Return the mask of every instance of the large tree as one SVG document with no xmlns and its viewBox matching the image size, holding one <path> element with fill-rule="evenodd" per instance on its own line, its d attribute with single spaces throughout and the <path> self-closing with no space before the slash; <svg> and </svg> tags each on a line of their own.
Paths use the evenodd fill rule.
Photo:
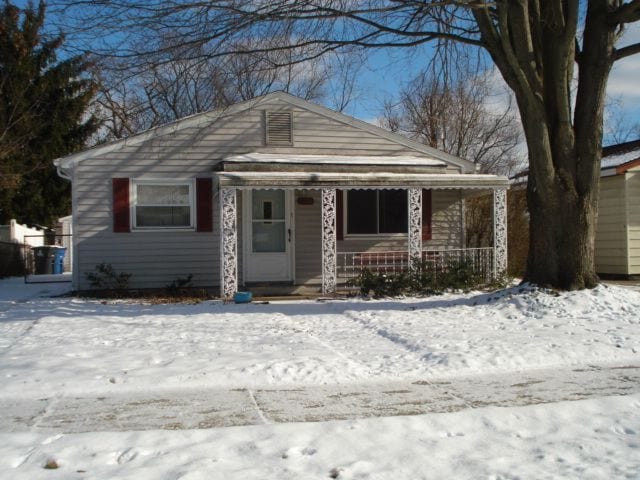
<svg viewBox="0 0 640 480">
<path fill-rule="evenodd" d="M 5 0 L 0 14 L 0 224 L 14 218 L 24 222 L 52 225 L 57 217 L 68 214 L 70 210 L 69 184 L 57 176 L 52 159 L 79 149 L 97 128 L 93 118 L 85 116 L 85 110 L 95 91 L 94 82 L 82 77 L 89 65 L 82 57 L 77 56 L 58 62 L 55 55 L 63 41 L 62 35 L 48 36 L 44 34 L 45 6 L 42 1 L 37 8 L 30 4 L 23 10 Z"/>
<path fill-rule="evenodd" d="M 515 95 L 525 134 L 529 157 L 528 201 L 531 233 L 526 279 L 535 283 L 566 289 L 590 287 L 597 283 L 594 262 L 594 238 L 606 84 L 612 65 L 615 61 L 640 51 L 640 44 L 615 48 L 625 24 L 640 20 L 640 0 L 437 0 L 427 1 L 405 0 L 314 0 L 251 2 L 236 0 L 145 2 L 138 0 L 61 0 L 68 20 L 79 14 L 85 33 L 87 26 L 113 28 L 127 32 L 127 42 L 121 42 L 123 35 L 118 35 L 118 54 L 143 59 L 146 53 L 167 51 L 160 43 L 134 41 L 145 37 L 149 31 L 173 32 L 173 40 L 203 47 L 209 56 L 229 54 L 229 46 L 248 34 L 265 38 L 291 38 L 292 57 L 309 58 L 346 48 L 413 47 L 444 39 L 483 49 L 488 54 Z M 249 50 L 254 53 L 270 49 L 258 46 Z"/>
</svg>

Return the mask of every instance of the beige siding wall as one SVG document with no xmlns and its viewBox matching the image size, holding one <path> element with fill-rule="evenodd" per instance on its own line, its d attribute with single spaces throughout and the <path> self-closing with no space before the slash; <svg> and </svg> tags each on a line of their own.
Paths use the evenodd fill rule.
<svg viewBox="0 0 640 480">
<path fill-rule="evenodd" d="M 317 154 L 387 155 L 420 154 L 412 149 L 334 120 L 294 108 L 294 146 L 274 148 L 263 146 L 262 110 L 291 109 L 290 105 L 273 103 L 236 115 L 205 122 L 198 126 L 155 137 L 139 145 L 129 146 L 79 163 L 74 173 L 74 227 L 78 256 L 75 268 L 80 289 L 90 288 L 84 276 L 100 263 L 111 263 L 117 271 L 133 273 L 129 286 L 136 288 L 165 286 L 177 278 L 193 274 L 195 285 L 211 286 L 219 284 L 218 201 L 214 196 L 214 233 L 185 232 L 146 232 L 112 233 L 112 202 L 111 179 L 117 177 L 144 179 L 187 179 L 211 175 L 214 164 L 226 155 L 254 152 Z M 296 277 L 300 283 L 317 279 L 320 270 L 319 241 L 319 192 L 313 192 L 317 199 L 311 207 L 296 206 Z M 453 190 L 434 194 L 433 246 L 461 245 L 459 194 Z M 389 247 L 388 243 L 345 241 L 342 249 Z M 457 167 L 449 167 L 448 172 L 460 171 Z M 238 211 L 242 210 L 239 198 Z"/>
<path fill-rule="evenodd" d="M 601 177 L 595 251 L 596 257 L 596 272 L 604 274 L 628 274 L 627 263 L 627 243 L 626 222 L 625 187 L 624 175 Z"/>
<path fill-rule="evenodd" d="M 627 208 L 628 230 L 629 262 L 629 275 L 640 275 L 640 167 L 626 173 L 626 196 Z"/>
<path fill-rule="evenodd" d="M 317 190 L 308 190 L 304 191 L 298 190 L 295 194 L 294 206 L 295 216 L 295 273 L 296 283 L 321 283 L 321 268 L 322 262 L 321 258 L 322 240 L 321 215 L 321 192 Z M 300 197 L 310 197 L 314 200 L 312 205 L 299 205 L 296 200 Z"/>
</svg>

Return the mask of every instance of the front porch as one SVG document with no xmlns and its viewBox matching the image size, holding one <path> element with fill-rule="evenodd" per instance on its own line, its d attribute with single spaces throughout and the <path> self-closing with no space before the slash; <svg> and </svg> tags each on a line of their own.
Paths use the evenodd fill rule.
<svg viewBox="0 0 640 480">
<path fill-rule="evenodd" d="M 246 198 L 261 190 L 275 190 L 292 193 L 296 199 L 313 197 L 317 200 L 314 233 L 304 235 L 304 225 L 290 225 L 288 234 L 290 239 L 309 238 L 308 242 L 314 244 L 308 255 L 317 260 L 317 287 L 325 295 L 334 295 L 349 280 L 366 268 L 374 272 L 393 273 L 410 270 L 425 262 L 431 265 L 434 270 L 443 269 L 452 259 L 468 261 L 487 281 L 506 271 L 506 179 L 494 175 L 462 174 L 458 175 L 409 173 L 373 173 L 233 171 L 215 173 L 219 195 L 221 296 L 229 300 L 246 281 L 245 275 L 247 258 L 242 258 L 246 248 L 247 235 L 251 235 L 241 223 L 246 216 Z M 425 191 L 434 192 L 435 198 L 447 192 L 458 192 L 461 199 L 466 195 L 493 191 L 493 207 L 494 241 L 492 247 L 479 249 L 467 249 L 459 239 L 454 242 L 424 240 L 423 201 Z M 406 195 L 404 233 L 384 236 L 350 234 L 343 203 L 351 192 L 365 190 L 382 192 L 401 191 Z M 462 229 L 463 225 L 451 224 L 434 226 L 434 235 L 447 236 L 438 230 L 449 228 Z M 314 281 L 302 281 L 294 277 L 292 284 L 310 286 Z M 304 208 L 304 202 L 295 201 L 293 208 Z"/>
</svg>

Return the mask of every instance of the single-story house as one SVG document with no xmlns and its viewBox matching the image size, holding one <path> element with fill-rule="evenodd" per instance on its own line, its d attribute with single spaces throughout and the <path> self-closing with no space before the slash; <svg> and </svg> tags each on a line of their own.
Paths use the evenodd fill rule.
<svg viewBox="0 0 640 480">
<path fill-rule="evenodd" d="M 640 140 L 637 140 L 603 148 L 601 170 L 599 204 L 595 248 L 596 271 L 602 276 L 626 278 L 640 276 Z"/>
<path fill-rule="evenodd" d="M 509 183 L 505 177 L 475 173 L 474 164 L 364 122 L 282 92 L 275 92 L 219 110 L 198 114 L 144 132 L 55 160 L 60 176 L 72 181 L 73 225 L 73 279 L 76 290 L 91 287 L 84 275 L 102 263 L 111 264 L 117 272 L 131 273 L 130 288 L 158 288 L 190 275 L 194 286 L 220 286 L 223 298 L 229 298 L 242 286 L 270 283 L 317 286 L 325 293 L 335 292 L 337 286 L 364 266 L 385 269 L 406 268 L 418 260 L 444 258 L 449 254 L 466 255 L 475 262 L 491 265 L 492 274 L 506 270 L 506 232 L 505 193 Z M 486 249 L 464 250 L 464 196 L 494 191 L 494 246 Z"/>
</svg>

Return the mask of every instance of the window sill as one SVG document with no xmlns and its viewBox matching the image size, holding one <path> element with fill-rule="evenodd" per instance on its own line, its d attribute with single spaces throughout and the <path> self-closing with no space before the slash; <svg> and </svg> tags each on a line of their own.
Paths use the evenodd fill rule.
<svg viewBox="0 0 640 480">
<path fill-rule="evenodd" d="M 392 240 L 402 240 L 408 238 L 408 234 L 404 233 L 398 233 L 394 234 L 348 234 L 344 235 L 344 241 L 353 240 L 383 240 L 387 239 Z"/>
<path fill-rule="evenodd" d="M 146 233 L 146 232 L 150 233 L 165 232 L 163 233 L 170 232 L 194 232 L 197 230 L 193 227 L 154 227 L 142 228 L 138 227 L 136 228 L 132 228 L 131 231 L 133 233 Z"/>
</svg>

